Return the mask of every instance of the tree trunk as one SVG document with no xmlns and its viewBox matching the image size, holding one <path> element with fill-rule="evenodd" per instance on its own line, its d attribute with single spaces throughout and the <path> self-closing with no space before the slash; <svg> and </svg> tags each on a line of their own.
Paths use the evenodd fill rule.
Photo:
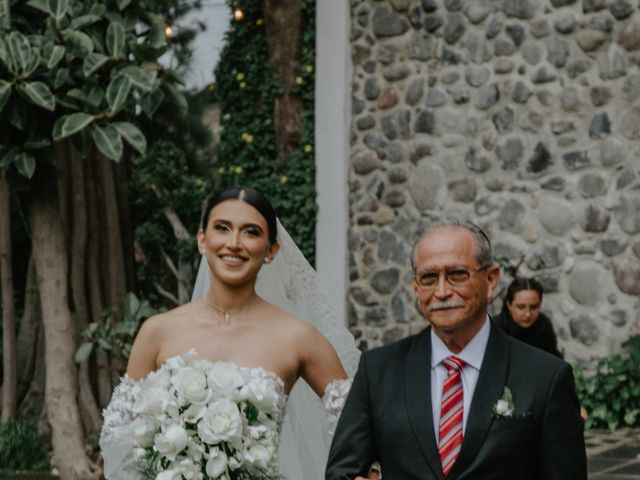
<svg viewBox="0 0 640 480">
<path fill-rule="evenodd" d="M 278 157 L 283 159 L 298 147 L 301 133 L 303 105 L 301 97 L 291 95 L 290 90 L 294 87 L 296 78 L 300 73 L 302 34 L 301 30 L 302 20 L 301 0 L 265 0 L 264 9 L 264 19 L 267 41 L 269 62 L 275 73 L 277 79 L 284 91 L 283 95 L 276 97 L 274 107 L 274 125 L 276 140 L 276 148 Z"/>
<path fill-rule="evenodd" d="M 15 308 L 14 299 L 12 264 L 11 239 L 10 204 L 9 188 L 5 176 L 6 168 L 0 168 L 0 287 L 2 291 L 3 380 L 2 387 L 2 423 L 14 418 L 17 410 L 17 369 Z"/>
<path fill-rule="evenodd" d="M 24 309 L 17 337 L 18 367 L 18 400 L 19 404 L 25 397 L 35 374 L 38 349 L 38 339 L 40 335 L 41 325 L 41 316 L 33 256 L 31 256 L 28 263 L 26 284 L 24 298 Z"/>
<path fill-rule="evenodd" d="M 97 181 L 97 169 L 94 160 L 90 159 L 86 164 L 86 192 L 88 212 L 88 252 L 87 271 L 91 312 L 92 319 L 99 320 L 105 307 L 106 293 L 100 280 L 100 276 L 103 271 L 103 263 L 100 253 L 106 249 L 100 225 L 104 223 L 99 215 L 99 191 Z M 96 352 L 97 382 L 97 393 L 99 407 L 105 407 L 108 403 L 112 394 L 111 371 L 109 357 L 107 353 L 100 349 Z"/>
<path fill-rule="evenodd" d="M 120 162 L 114 164 L 115 172 L 115 186 L 121 230 L 121 243 L 123 251 L 125 275 L 126 277 L 125 290 L 128 292 L 136 292 L 136 278 L 134 248 L 134 230 L 131 219 L 127 169 L 128 157 L 124 155 Z"/>
<path fill-rule="evenodd" d="M 76 397 L 77 391 L 77 368 L 73 358 L 76 346 L 74 339 L 74 327 L 68 300 L 68 270 L 67 255 L 60 215 L 55 173 L 42 164 L 37 171 L 32 186 L 30 210 L 34 258 L 43 316 L 43 322 L 46 339 L 45 350 L 47 364 L 45 386 L 45 402 L 49 421 L 51 425 L 54 460 L 62 478 L 66 480 L 85 480 L 97 477 L 85 452 L 83 429 Z"/>
<path fill-rule="evenodd" d="M 71 149 L 70 165 L 73 173 L 70 184 L 71 200 L 71 247 L 70 251 L 71 291 L 73 301 L 75 322 L 77 330 L 76 341 L 80 341 L 80 334 L 88 325 L 90 317 L 87 302 L 85 275 L 87 252 L 87 206 L 85 190 L 85 184 L 84 161 Z M 78 398 L 84 427 L 87 437 L 96 438 L 102 425 L 100 411 L 92 390 L 89 369 L 90 358 L 86 358 L 79 367 L 79 394 Z"/>
</svg>

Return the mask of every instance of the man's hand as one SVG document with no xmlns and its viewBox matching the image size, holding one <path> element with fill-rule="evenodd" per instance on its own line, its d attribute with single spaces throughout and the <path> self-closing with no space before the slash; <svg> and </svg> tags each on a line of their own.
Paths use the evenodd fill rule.
<svg viewBox="0 0 640 480">
<path fill-rule="evenodd" d="M 380 471 L 378 466 L 372 466 L 366 478 L 361 476 L 356 477 L 354 480 L 381 480 L 381 476 Z"/>
</svg>

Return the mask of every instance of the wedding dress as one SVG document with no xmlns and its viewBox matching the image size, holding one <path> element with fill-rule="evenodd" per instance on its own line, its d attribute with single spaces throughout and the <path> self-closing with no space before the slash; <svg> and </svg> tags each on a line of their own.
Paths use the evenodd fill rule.
<svg viewBox="0 0 640 480">
<path fill-rule="evenodd" d="M 324 470 L 330 444 L 330 434 L 336 423 L 350 386 L 350 380 L 335 380 L 328 384 L 321 400 L 301 378 L 294 386 L 288 397 L 284 393 L 283 382 L 275 373 L 259 368 L 244 367 L 264 375 L 270 382 L 270 392 L 281 400 L 277 424 L 277 432 L 273 432 L 274 447 L 279 448 L 280 470 L 275 478 L 282 476 L 289 480 L 321 480 L 324 476 Z M 280 251 L 272 263 L 263 267 L 259 274 L 256 289 L 259 295 L 269 302 L 314 325 L 334 346 L 348 375 L 352 377 L 356 370 L 359 354 L 353 338 L 319 289 L 317 275 L 281 224 L 278 221 L 278 236 Z M 140 427 L 140 420 L 134 410 L 143 380 L 135 382 L 125 375 L 114 391 L 111 401 L 103 413 L 104 423 L 100 440 L 100 444 L 105 463 L 105 477 L 109 480 L 138 480 L 142 478 L 134 451 L 133 433 Z M 210 288 L 208 263 L 202 259 L 192 299 L 202 297 Z"/>
</svg>

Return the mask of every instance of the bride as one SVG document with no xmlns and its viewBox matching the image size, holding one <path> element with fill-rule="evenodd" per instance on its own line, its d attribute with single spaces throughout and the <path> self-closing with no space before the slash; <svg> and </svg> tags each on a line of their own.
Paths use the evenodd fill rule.
<svg viewBox="0 0 640 480">
<path fill-rule="evenodd" d="M 133 455 L 132 432 L 136 415 L 134 407 L 140 384 L 150 373 L 162 370 L 167 361 L 189 353 L 200 360 L 224 366 L 225 362 L 269 379 L 272 392 L 281 397 L 282 413 L 277 423 L 280 430 L 280 474 L 291 480 L 322 478 L 328 449 L 330 424 L 336 421 L 350 385 L 345 367 L 352 376 L 359 357 L 353 339 L 318 291 L 315 273 L 277 220 L 273 207 L 264 195 L 252 188 L 230 188 L 209 200 L 197 238 L 199 250 L 206 262 L 202 262 L 192 302 L 148 319 L 140 329 L 132 349 L 126 374 L 104 413 L 105 419 L 100 443 L 105 461 L 106 479 L 135 480 L 142 478 Z M 300 376 L 306 381 L 296 383 Z"/>
</svg>

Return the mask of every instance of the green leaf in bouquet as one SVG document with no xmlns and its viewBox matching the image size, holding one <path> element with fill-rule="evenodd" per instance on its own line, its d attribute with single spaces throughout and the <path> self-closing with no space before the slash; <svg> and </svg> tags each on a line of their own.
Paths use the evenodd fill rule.
<svg viewBox="0 0 640 480">
<path fill-rule="evenodd" d="M 35 170 L 36 164 L 35 158 L 32 155 L 25 152 L 22 152 L 16 156 L 15 160 L 15 164 L 17 169 L 19 173 L 25 177 L 30 178 L 32 177 Z"/>
<path fill-rule="evenodd" d="M 18 84 L 17 88 L 30 102 L 47 110 L 51 111 L 55 110 L 56 101 L 48 86 L 42 82 L 36 81 L 34 82 L 27 82 Z"/>
<path fill-rule="evenodd" d="M 251 402 L 246 400 L 246 404 L 245 415 L 250 425 L 258 421 L 259 411 L 257 407 Z"/>
<path fill-rule="evenodd" d="M 112 125 L 105 125 L 103 128 L 95 124 L 92 133 L 92 137 L 98 149 L 107 157 L 115 161 L 119 160 L 122 154 L 123 146 L 121 137 L 117 130 Z"/>
</svg>

